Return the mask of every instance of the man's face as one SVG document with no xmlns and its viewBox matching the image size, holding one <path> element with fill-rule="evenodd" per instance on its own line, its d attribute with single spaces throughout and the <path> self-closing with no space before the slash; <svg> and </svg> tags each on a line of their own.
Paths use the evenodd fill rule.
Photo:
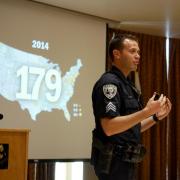
<svg viewBox="0 0 180 180">
<path fill-rule="evenodd" d="M 120 50 L 119 58 L 121 62 L 122 67 L 126 70 L 130 72 L 133 71 L 135 71 L 137 68 L 137 64 L 138 66 L 140 58 L 139 51 L 139 46 L 137 42 L 133 40 L 127 39 L 125 39 L 123 45 L 124 43 L 124 46 L 122 50 Z"/>
</svg>

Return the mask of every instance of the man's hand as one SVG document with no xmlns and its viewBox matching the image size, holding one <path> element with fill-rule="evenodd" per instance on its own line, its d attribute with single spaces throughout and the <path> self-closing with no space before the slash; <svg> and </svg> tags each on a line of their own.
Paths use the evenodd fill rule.
<svg viewBox="0 0 180 180">
<path fill-rule="evenodd" d="M 160 120 L 164 119 L 169 113 L 171 110 L 172 105 L 169 99 L 165 97 L 165 99 L 161 102 L 161 106 L 160 110 L 156 113 L 157 118 Z"/>
<path fill-rule="evenodd" d="M 144 109 L 146 110 L 147 113 L 148 111 L 149 116 L 150 116 L 157 113 L 161 111 L 162 108 L 164 103 L 165 103 L 166 99 L 166 98 L 162 93 L 158 100 L 154 100 L 154 99 L 156 95 L 156 93 L 154 93 L 154 94 L 149 100 L 146 105 Z"/>
</svg>

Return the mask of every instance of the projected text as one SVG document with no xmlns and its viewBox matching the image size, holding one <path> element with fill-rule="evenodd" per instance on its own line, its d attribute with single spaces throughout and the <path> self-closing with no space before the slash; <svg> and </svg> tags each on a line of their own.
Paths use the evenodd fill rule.
<svg viewBox="0 0 180 180">
<path fill-rule="evenodd" d="M 45 83 L 48 89 L 49 90 L 53 91 L 53 94 L 49 93 L 51 92 L 46 92 L 46 96 L 47 100 L 51 102 L 55 102 L 59 99 L 61 92 L 61 79 L 60 74 L 57 70 L 53 69 L 49 69 L 46 73 L 46 70 L 43 68 L 34 67 L 22 66 L 21 68 L 17 70 L 17 77 L 20 77 L 21 81 L 20 82 L 20 92 L 16 93 L 16 97 L 17 99 L 32 100 L 38 100 L 40 88 L 43 80 L 45 80 Z M 32 89 L 32 93 L 28 92 L 29 81 L 29 76 L 30 76 L 32 75 L 36 76 L 36 81 L 35 79 Z"/>
</svg>

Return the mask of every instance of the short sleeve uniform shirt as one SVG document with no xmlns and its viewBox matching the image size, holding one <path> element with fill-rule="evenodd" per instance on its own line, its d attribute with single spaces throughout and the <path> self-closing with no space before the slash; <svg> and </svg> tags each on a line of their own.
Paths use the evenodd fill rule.
<svg viewBox="0 0 180 180">
<path fill-rule="evenodd" d="M 118 144 L 122 144 L 126 143 L 126 142 L 135 144 L 140 143 L 140 123 L 129 129 L 121 133 L 119 133 L 109 137 L 105 135 L 101 126 L 100 119 L 104 117 L 114 118 L 112 117 L 127 115 L 133 113 L 142 109 L 142 104 L 140 101 L 140 95 L 137 90 L 127 78 L 123 75 L 121 71 L 114 66 L 113 66 L 111 70 L 111 71 L 104 73 L 101 77 L 96 83 L 93 89 L 92 96 L 93 108 L 95 119 L 97 136 L 104 141 L 111 141 Z"/>
</svg>

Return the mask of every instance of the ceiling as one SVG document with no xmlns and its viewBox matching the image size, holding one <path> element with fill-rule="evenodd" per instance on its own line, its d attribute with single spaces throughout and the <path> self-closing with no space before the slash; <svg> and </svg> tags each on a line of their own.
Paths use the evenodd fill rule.
<svg viewBox="0 0 180 180">
<path fill-rule="evenodd" d="M 174 38 L 180 38 L 180 1 L 176 0 L 116 0 L 33 0 L 38 2 L 55 6 L 75 12 L 79 12 L 88 15 L 99 17 L 106 21 L 111 27 L 116 28 L 149 34 L 156 35 L 164 36 Z"/>
</svg>

